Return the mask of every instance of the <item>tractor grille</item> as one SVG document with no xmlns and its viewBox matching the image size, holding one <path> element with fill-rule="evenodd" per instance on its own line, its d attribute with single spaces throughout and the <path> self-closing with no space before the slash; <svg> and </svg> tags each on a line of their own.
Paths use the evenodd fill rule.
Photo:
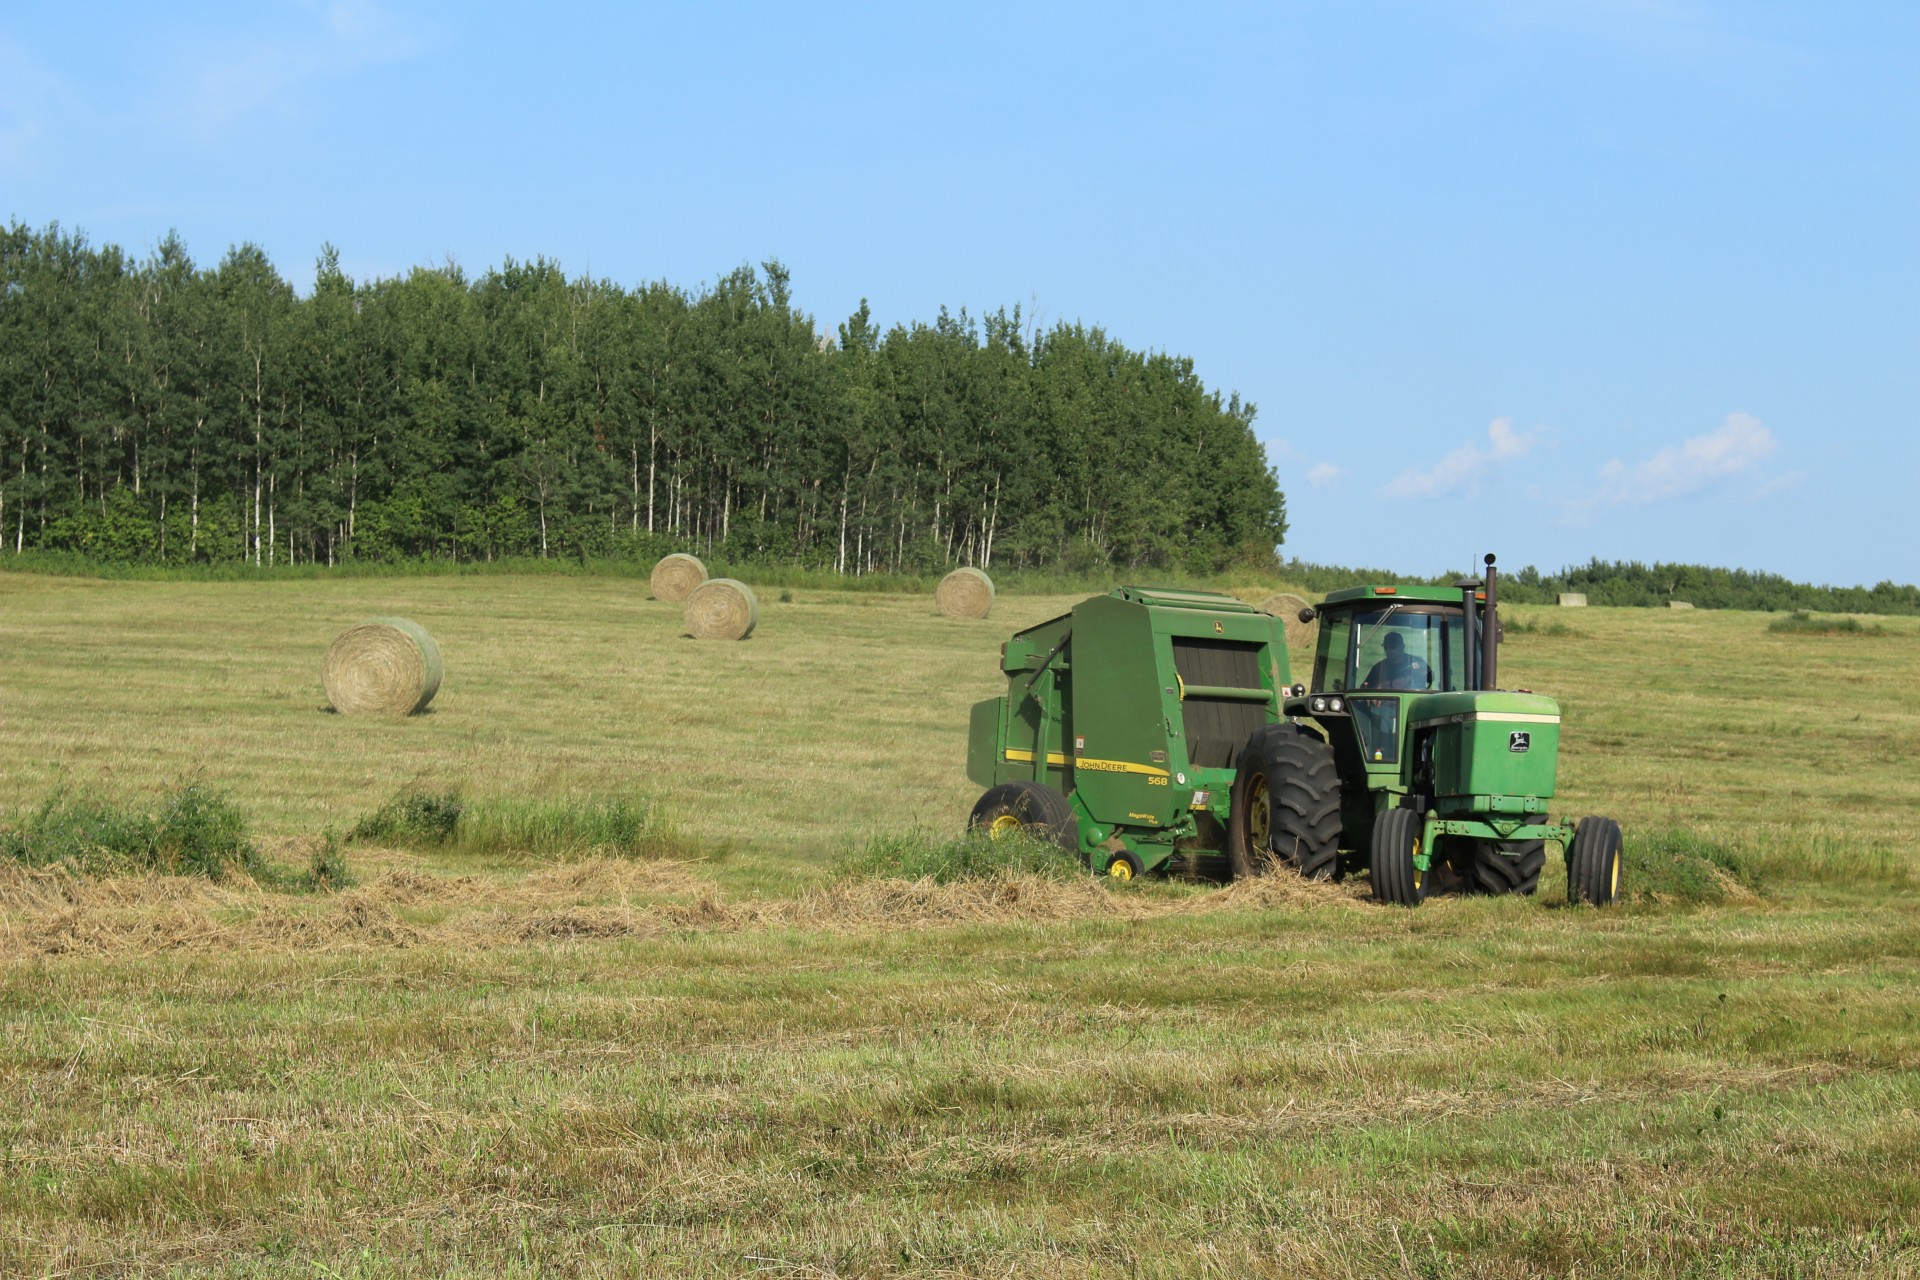
<svg viewBox="0 0 1920 1280">
<path fill-rule="evenodd" d="M 1234 768 L 1241 748 L 1254 731 L 1267 722 L 1267 705 L 1258 702 L 1189 696 L 1182 702 L 1183 728 L 1187 741 L 1189 762 L 1196 767 Z M 1260 644 L 1193 637 L 1173 637 L 1172 646 L 1175 666 L 1181 680 L 1188 685 L 1262 689 L 1259 673 Z"/>
</svg>

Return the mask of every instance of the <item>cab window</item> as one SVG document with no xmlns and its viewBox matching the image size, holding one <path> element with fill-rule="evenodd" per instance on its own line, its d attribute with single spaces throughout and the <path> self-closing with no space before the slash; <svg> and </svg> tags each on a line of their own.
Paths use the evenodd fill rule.
<svg viewBox="0 0 1920 1280">
<path fill-rule="evenodd" d="M 1347 661 L 1342 684 L 1333 687 L 1355 690 L 1411 691 L 1450 691 L 1464 688 L 1466 675 L 1465 620 L 1458 610 L 1416 609 L 1390 604 L 1384 608 L 1353 612 L 1346 642 L 1334 647 L 1344 651 Z"/>
<path fill-rule="evenodd" d="M 1350 620 L 1337 613 L 1322 615 L 1323 634 L 1317 647 L 1312 687 L 1314 691 L 1343 691 L 1348 688 L 1353 632 Z"/>
</svg>

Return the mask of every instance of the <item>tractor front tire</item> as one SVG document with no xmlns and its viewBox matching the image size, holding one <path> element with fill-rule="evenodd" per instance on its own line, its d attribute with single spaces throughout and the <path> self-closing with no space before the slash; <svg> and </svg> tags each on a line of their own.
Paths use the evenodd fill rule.
<svg viewBox="0 0 1920 1280">
<path fill-rule="evenodd" d="M 1508 841 L 1475 841 L 1470 869 L 1470 882 L 1476 892 L 1486 894 L 1511 894 L 1531 895 L 1536 893 L 1546 854 L 1544 840 Z"/>
<path fill-rule="evenodd" d="M 1568 900 L 1570 904 L 1588 903 L 1597 907 L 1609 905 L 1618 898 L 1621 878 L 1622 838 L 1619 824 L 1610 818 L 1589 816 L 1579 822 L 1567 853 Z"/>
<path fill-rule="evenodd" d="M 1079 854 L 1078 821 L 1070 802 L 1056 790 L 1035 782 L 1022 780 L 999 784 L 988 789 L 976 803 L 969 817 L 968 830 L 984 830 L 992 840 L 1017 832 L 1057 843 L 1071 853 Z"/>
<path fill-rule="evenodd" d="M 1426 874 L 1416 865 L 1424 823 L 1422 815 L 1413 809 L 1395 808 L 1382 813 L 1375 822 L 1370 847 L 1370 876 L 1372 892 L 1376 900 L 1406 906 L 1417 906 L 1426 897 Z"/>
<path fill-rule="evenodd" d="M 1255 730 L 1241 750 L 1232 792 L 1228 828 L 1228 859 L 1231 878 L 1236 880 L 1263 873 L 1275 859 L 1296 869 L 1305 879 L 1323 881 L 1332 878 L 1337 868 L 1340 827 L 1340 786 L 1331 745 L 1311 732 L 1294 724 L 1271 724 Z"/>
</svg>

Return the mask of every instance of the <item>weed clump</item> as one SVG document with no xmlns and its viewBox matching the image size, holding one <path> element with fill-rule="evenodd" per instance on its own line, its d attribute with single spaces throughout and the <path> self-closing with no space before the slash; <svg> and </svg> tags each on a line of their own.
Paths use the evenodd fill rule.
<svg viewBox="0 0 1920 1280">
<path fill-rule="evenodd" d="M 324 833 L 321 845 L 312 854 L 308 868 L 298 879 L 296 887 L 307 892 L 332 893 L 354 886 L 358 881 L 350 873 L 337 833 L 331 828 Z"/>
<path fill-rule="evenodd" d="M 983 832 L 972 832 L 958 839 L 919 832 L 874 836 L 860 852 L 841 861 L 838 870 L 844 878 L 926 880 L 942 884 L 1016 873 L 1058 880 L 1084 879 L 1088 873 L 1077 856 L 1051 841 L 1016 833 L 992 840 Z"/>
<path fill-rule="evenodd" d="M 1761 878 L 1751 861 L 1732 849 L 1681 829 L 1636 834 L 1623 848 L 1622 884 L 1625 895 L 1637 900 L 1706 903 L 1721 902 L 1737 893 L 1758 894 L 1762 889 Z"/>
<path fill-rule="evenodd" d="M 202 876 L 216 881 L 235 871 L 252 875 L 264 871 L 264 863 L 248 835 L 244 815 L 228 797 L 197 780 L 184 783 L 165 796 L 156 812 L 113 797 L 80 797 L 64 787 L 57 790 L 20 826 L 0 829 L 0 858 L 36 867 L 63 865 L 75 870 L 108 874 L 129 871 Z"/>
<path fill-rule="evenodd" d="M 642 797 L 593 797 L 531 801 L 507 799 L 473 803 L 464 813 L 454 843 L 461 851 L 477 853 L 523 853 L 542 857 L 609 856 L 633 858 L 667 856 L 691 852 L 658 805 Z"/>
<path fill-rule="evenodd" d="M 473 854 L 520 854 L 551 858 L 589 855 L 627 857 L 666 856 L 689 852 L 660 807 L 646 798 L 630 797 L 536 800 L 497 799 L 465 801 L 454 791 L 403 789 L 361 820 L 349 833 L 349 839 L 413 848 L 450 848 Z"/>
<path fill-rule="evenodd" d="M 1885 627 L 1879 623 L 1863 624 L 1856 618 L 1844 616 L 1836 617 L 1816 617 L 1804 609 L 1771 620 L 1768 627 L 1770 633 L 1802 635 L 1834 636 L 1839 635 L 1887 635 Z"/>
<path fill-rule="evenodd" d="M 412 847 L 447 844 L 453 837 L 464 807 L 456 791 L 437 792 L 419 789 L 402 789 L 355 825 L 348 834 L 348 840 L 369 841 Z"/>
</svg>

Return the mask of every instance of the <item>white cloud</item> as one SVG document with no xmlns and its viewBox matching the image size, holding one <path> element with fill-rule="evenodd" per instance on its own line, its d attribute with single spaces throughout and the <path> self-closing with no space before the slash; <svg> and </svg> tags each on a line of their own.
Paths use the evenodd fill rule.
<svg viewBox="0 0 1920 1280">
<path fill-rule="evenodd" d="M 1777 476 L 1761 484 L 1747 495 L 1748 502 L 1757 502 L 1783 492 L 1797 488 L 1806 477 L 1807 472 L 1801 468 Z"/>
<path fill-rule="evenodd" d="M 1500 463 L 1522 457 L 1530 452 L 1540 432 L 1515 432 L 1510 418 L 1501 417 L 1488 424 L 1486 444 L 1470 443 L 1452 451 L 1431 467 L 1406 469 L 1381 490 L 1382 496 L 1393 498 L 1423 498 L 1447 493 L 1474 494 L 1482 489 L 1490 471 Z"/>
<path fill-rule="evenodd" d="M 187 124 L 203 135 L 219 135 L 233 124 L 266 112 L 283 112 L 297 105 L 309 85 L 351 75 L 369 67 L 407 58 L 417 51 L 417 42 L 382 9 L 363 0 L 324 4 L 302 3 L 309 28 L 297 34 L 201 46 L 194 51 L 200 65 L 179 69 L 176 80 L 189 87 L 179 109 Z"/>
<path fill-rule="evenodd" d="M 1300 450 L 1288 439 L 1281 437 L 1274 437 L 1265 442 L 1268 459 L 1271 464 L 1278 465 L 1300 460 L 1303 456 Z"/>
<path fill-rule="evenodd" d="M 1775 452 L 1777 445 L 1772 433 L 1760 420 L 1746 413 L 1730 413 L 1718 429 L 1661 450 L 1646 460 L 1630 465 L 1614 458 L 1601 469 L 1599 502 L 1644 506 L 1690 496 L 1723 480 L 1749 471 Z"/>
<path fill-rule="evenodd" d="M 1327 488 L 1342 474 L 1341 468 L 1332 464 L 1323 462 L 1315 465 L 1306 472 L 1306 479 L 1309 485 L 1315 488 Z"/>
</svg>

